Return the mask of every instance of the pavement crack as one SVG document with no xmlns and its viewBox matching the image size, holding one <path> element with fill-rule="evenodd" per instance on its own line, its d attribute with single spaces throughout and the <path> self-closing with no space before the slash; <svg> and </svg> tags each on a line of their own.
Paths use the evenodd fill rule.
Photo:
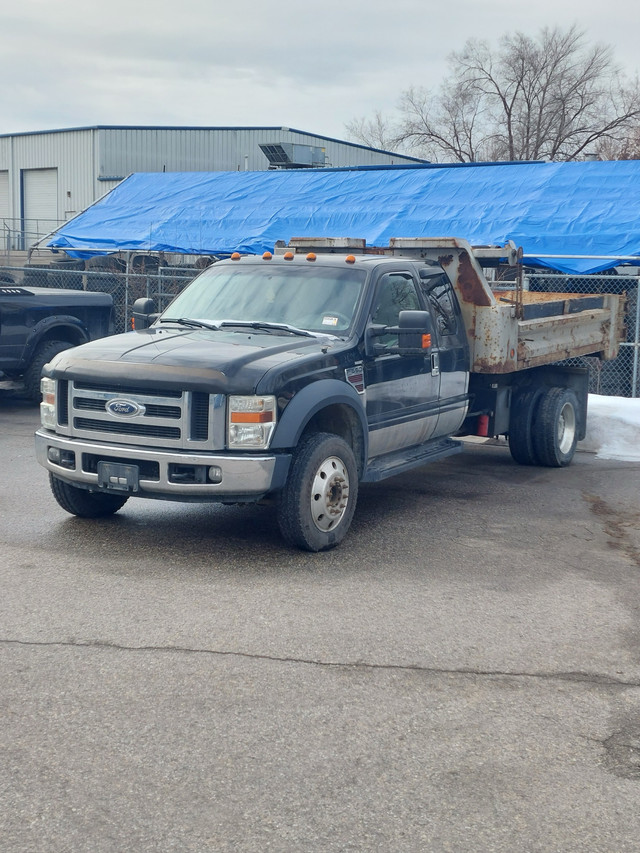
<svg viewBox="0 0 640 853">
<path fill-rule="evenodd" d="M 241 658 L 250 660 L 297 664 L 330 669 L 350 669 L 354 670 L 416 672 L 432 675 L 522 679 L 579 683 L 610 687 L 640 687 L 640 679 L 629 680 L 604 674 L 579 671 L 537 671 L 486 669 L 471 667 L 447 668 L 413 664 L 371 662 L 363 660 L 337 661 L 291 656 L 272 655 L 225 649 L 213 649 L 178 646 L 131 646 L 104 641 L 92 640 L 40 641 L 0 638 L 0 645 L 53 648 L 84 648 L 139 653 L 166 653 Z"/>
</svg>

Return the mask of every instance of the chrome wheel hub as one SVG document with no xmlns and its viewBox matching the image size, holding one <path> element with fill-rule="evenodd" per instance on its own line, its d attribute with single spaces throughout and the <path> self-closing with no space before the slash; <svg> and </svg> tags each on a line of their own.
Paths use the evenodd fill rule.
<svg viewBox="0 0 640 853">
<path fill-rule="evenodd" d="M 333 456 L 324 460 L 319 467 L 313 479 L 311 494 L 311 514 L 314 524 L 320 531 L 325 532 L 335 528 L 344 516 L 349 498 L 349 477 L 347 469 L 344 463 L 340 458 Z"/>
<path fill-rule="evenodd" d="M 576 428 L 576 417 L 574 408 L 571 404 L 566 403 L 561 410 L 558 422 L 558 430 L 557 434 L 558 440 L 558 446 L 561 453 L 565 454 L 569 452 L 573 444 Z"/>
</svg>

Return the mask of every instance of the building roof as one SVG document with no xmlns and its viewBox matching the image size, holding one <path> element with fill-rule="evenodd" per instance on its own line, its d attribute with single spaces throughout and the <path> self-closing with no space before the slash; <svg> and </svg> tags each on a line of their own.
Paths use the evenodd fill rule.
<svg viewBox="0 0 640 853">
<path fill-rule="evenodd" d="M 124 250 L 174 252 L 192 254 L 260 253 L 273 249 L 276 240 L 324 236 L 365 238 L 369 246 L 383 246 L 393 237 L 455 237 L 467 239 L 472 245 L 501 245 L 510 240 L 523 247 L 525 262 L 571 273 L 598 273 L 640 254 L 640 161 L 532 163 L 332 169 L 259 172 L 139 173 L 130 176 L 103 198 L 58 230 L 48 245 L 73 253 Z"/>
</svg>

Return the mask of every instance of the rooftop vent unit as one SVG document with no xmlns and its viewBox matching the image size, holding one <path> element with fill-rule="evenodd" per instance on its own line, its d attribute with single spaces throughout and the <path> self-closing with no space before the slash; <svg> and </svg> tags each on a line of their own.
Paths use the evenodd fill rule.
<svg viewBox="0 0 640 853">
<path fill-rule="evenodd" d="M 284 142 L 279 143 L 259 144 L 260 148 L 269 161 L 269 169 L 321 168 L 326 165 L 326 153 L 324 147 L 304 145 Z"/>
</svg>

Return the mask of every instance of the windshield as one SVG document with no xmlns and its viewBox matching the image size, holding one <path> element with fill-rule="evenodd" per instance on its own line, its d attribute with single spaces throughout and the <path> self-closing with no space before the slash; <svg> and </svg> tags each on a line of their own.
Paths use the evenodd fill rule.
<svg viewBox="0 0 640 853">
<path fill-rule="evenodd" d="M 282 324 L 319 333 L 338 335 L 346 333 L 350 328 L 366 275 L 365 270 L 290 265 L 292 267 L 276 266 L 214 266 L 205 271 L 174 300 L 161 316 L 163 322 L 187 318 L 217 323 L 230 320 Z"/>
</svg>

